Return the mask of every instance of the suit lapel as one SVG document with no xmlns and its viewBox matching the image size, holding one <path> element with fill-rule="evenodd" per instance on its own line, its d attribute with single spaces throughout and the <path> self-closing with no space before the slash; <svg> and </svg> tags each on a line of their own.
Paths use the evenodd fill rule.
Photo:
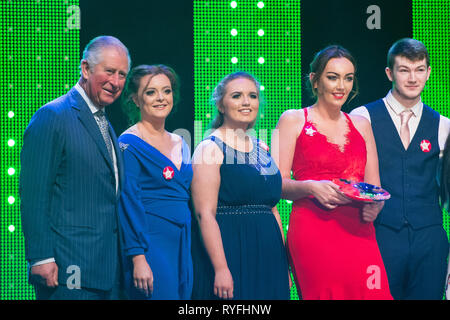
<svg viewBox="0 0 450 320">
<path fill-rule="evenodd" d="M 103 157 L 112 171 L 114 173 L 114 169 L 112 161 L 109 156 L 107 148 L 97 123 L 92 113 L 87 104 L 75 88 L 72 88 L 70 93 L 72 100 L 72 108 L 79 110 L 78 118 L 94 141 Z"/>
<path fill-rule="evenodd" d="M 427 131 L 426 125 L 431 119 L 431 113 L 429 113 L 427 108 L 423 104 L 422 114 L 416 131 L 412 139 L 411 140 L 410 145 L 420 145 L 420 140 L 418 139 L 423 139 L 424 137 L 429 136 L 429 132 L 425 132 Z"/>
</svg>

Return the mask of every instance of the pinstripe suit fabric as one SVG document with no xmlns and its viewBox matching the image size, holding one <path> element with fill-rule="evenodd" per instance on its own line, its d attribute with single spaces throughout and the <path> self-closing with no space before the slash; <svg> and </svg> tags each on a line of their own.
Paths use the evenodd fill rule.
<svg viewBox="0 0 450 320">
<path fill-rule="evenodd" d="M 88 106 L 76 89 L 72 88 L 67 94 L 47 104 L 38 110 L 32 118 L 25 132 L 21 158 L 20 190 L 22 223 L 25 239 L 26 259 L 32 261 L 54 257 L 59 268 L 58 281 L 64 285 L 71 274 L 68 270 L 69 266 L 79 266 L 81 287 L 108 290 L 112 289 L 119 265 L 118 255 L 119 235 L 117 219 L 118 201 L 120 192 L 116 193 L 114 168 L 99 128 Z M 121 184 L 122 164 L 116 136 L 110 126 L 109 129 L 117 158 L 119 174 L 119 192 Z"/>
</svg>

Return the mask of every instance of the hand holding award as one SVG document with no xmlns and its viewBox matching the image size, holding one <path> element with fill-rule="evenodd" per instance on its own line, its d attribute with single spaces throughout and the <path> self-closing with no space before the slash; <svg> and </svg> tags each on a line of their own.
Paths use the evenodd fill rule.
<svg viewBox="0 0 450 320">
<path fill-rule="evenodd" d="M 343 179 L 334 179 L 333 182 L 339 185 L 341 191 L 348 197 L 353 200 L 365 202 L 384 201 L 390 199 L 390 193 L 380 187 L 363 182 L 357 182 L 349 180 Z"/>
</svg>

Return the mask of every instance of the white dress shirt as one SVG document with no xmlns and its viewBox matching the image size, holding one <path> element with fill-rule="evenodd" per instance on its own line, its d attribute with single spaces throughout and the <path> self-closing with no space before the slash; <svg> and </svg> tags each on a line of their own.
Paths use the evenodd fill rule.
<svg viewBox="0 0 450 320">
<path fill-rule="evenodd" d="M 84 100 L 87 104 L 92 113 L 93 113 L 94 117 L 98 125 L 98 120 L 96 115 L 95 114 L 96 112 L 100 110 L 100 108 L 96 107 L 92 102 L 88 96 L 86 94 L 83 88 L 77 83 L 75 86 L 75 88 L 80 94 Z M 113 162 L 115 177 L 116 187 L 116 194 L 118 191 L 118 178 L 119 180 L 118 174 L 117 159 L 116 154 L 114 149 L 114 147 L 112 151 L 113 159 L 112 158 Z M 53 257 L 47 259 L 38 261 L 32 264 L 31 267 L 36 266 L 48 263 L 55 262 L 55 260 Z M 111 140 L 111 145 L 113 145 L 112 141 Z"/>
<path fill-rule="evenodd" d="M 389 93 L 382 99 L 392 120 L 400 137 L 400 126 L 401 122 L 400 113 L 407 109 L 407 108 L 400 104 L 396 98 L 392 94 L 390 90 Z M 411 108 L 410 109 L 413 113 L 408 123 L 410 134 L 410 143 L 413 138 L 415 133 L 417 130 L 421 117 L 423 109 L 423 103 L 420 98 L 418 103 Z M 445 145 L 448 135 L 450 131 L 450 119 L 440 115 L 440 118 L 438 132 L 438 140 L 440 151 L 440 157 L 442 157 Z M 358 115 L 362 116 L 371 121 L 369 112 L 365 106 L 361 106 L 351 111 L 350 114 L 354 115 Z"/>
</svg>

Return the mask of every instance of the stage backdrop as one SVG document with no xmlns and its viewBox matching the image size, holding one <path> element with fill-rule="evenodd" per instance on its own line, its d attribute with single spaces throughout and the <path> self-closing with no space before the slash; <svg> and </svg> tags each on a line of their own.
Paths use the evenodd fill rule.
<svg viewBox="0 0 450 320">
<path fill-rule="evenodd" d="M 204 137 L 216 110 L 210 103 L 212 90 L 219 80 L 229 72 L 241 70 L 254 74 L 260 82 L 264 101 L 254 133 L 270 144 L 271 132 L 282 112 L 288 109 L 304 107 L 314 103 L 304 85 L 309 65 L 316 51 L 330 44 L 341 44 L 352 52 L 357 60 L 360 95 L 344 107 L 345 112 L 385 95 L 391 86 L 384 73 L 387 50 L 394 41 L 403 37 L 413 37 L 424 42 L 431 55 L 432 74 L 422 97 L 424 101 L 445 116 L 449 116 L 450 96 L 450 24 L 450 3 L 446 0 L 428 0 L 294 1 L 168 1 L 161 3 L 136 1 L 100 0 L 93 1 L 77 0 L 5 0 L 0 3 L 1 101 L 1 140 L 0 287 L 1 299 L 34 299 L 34 294 L 28 283 L 19 207 L 18 180 L 20 169 L 19 157 L 23 132 L 35 111 L 45 103 L 67 92 L 78 80 L 81 51 L 91 38 L 101 34 L 115 35 L 130 49 L 133 65 L 161 63 L 172 66 L 181 78 L 181 103 L 168 122 L 168 129 L 183 134 L 192 148 Z M 107 108 L 107 112 L 118 135 L 129 126 L 119 101 Z M 281 200 L 278 206 L 282 218 L 283 228 L 287 230 L 291 203 Z M 449 231 L 449 219 L 444 212 L 444 227 Z M 290 294 L 292 299 L 298 298 L 295 286 Z"/>
</svg>

